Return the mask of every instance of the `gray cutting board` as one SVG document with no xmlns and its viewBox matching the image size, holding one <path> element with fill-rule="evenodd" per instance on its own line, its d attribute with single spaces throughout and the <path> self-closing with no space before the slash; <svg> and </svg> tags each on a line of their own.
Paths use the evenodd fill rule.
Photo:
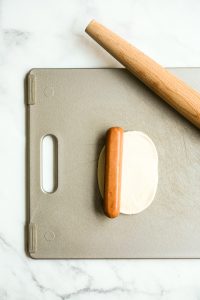
<svg viewBox="0 0 200 300">
<path fill-rule="evenodd" d="M 31 257 L 36 258 L 189 258 L 200 257 L 200 132 L 124 69 L 33 69 L 28 76 L 28 86 L 29 176 L 30 219 L 29 230 L 29 250 Z M 142 213 L 130 216 L 122 215 L 115 219 L 108 219 L 102 212 L 102 201 L 97 184 L 97 162 L 100 151 L 104 143 L 106 129 L 113 126 L 119 126 L 127 130 L 136 130 L 143 131 L 149 135 L 157 147 L 159 158 L 159 182 L 156 197 L 152 205 Z M 44 193 L 41 188 L 41 139 L 47 134 L 53 134 L 58 140 L 58 189 L 52 194 Z M 170 70 L 200 91 L 200 68 L 178 68 Z"/>
</svg>

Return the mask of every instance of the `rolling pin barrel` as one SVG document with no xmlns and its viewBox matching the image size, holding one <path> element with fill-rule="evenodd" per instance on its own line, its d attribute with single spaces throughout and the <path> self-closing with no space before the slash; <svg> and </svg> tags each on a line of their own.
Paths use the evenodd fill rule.
<svg viewBox="0 0 200 300">
<path fill-rule="evenodd" d="M 117 35 L 99 23 L 93 20 L 89 24 L 86 29 L 86 32 L 98 43 L 122 64 L 133 74 L 158 95 L 197 127 L 200 128 L 200 94 L 157 63 L 139 50 Z"/>
</svg>

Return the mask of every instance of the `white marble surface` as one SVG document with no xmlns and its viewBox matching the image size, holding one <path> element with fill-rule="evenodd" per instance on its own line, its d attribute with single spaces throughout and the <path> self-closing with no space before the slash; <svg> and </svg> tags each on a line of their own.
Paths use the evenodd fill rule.
<svg viewBox="0 0 200 300">
<path fill-rule="evenodd" d="M 200 299 L 200 260 L 194 260 L 78 260 L 47 260 L 39 261 L 28 258 L 24 251 L 25 201 L 25 133 L 24 82 L 25 75 L 30 68 L 37 67 L 117 67 L 118 63 L 84 34 L 84 27 L 90 19 L 95 18 L 117 32 L 165 66 L 200 66 L 200 0 L 194 0 L 139 0 L 59 0 L 0 0 L 0 7 L 0 167 L 0 300 L 11 299 L 23 300 L 56 299 L 134 299 L 138 300 L 155 299 L 188 299 L 192 300 Z"/>
</svg>

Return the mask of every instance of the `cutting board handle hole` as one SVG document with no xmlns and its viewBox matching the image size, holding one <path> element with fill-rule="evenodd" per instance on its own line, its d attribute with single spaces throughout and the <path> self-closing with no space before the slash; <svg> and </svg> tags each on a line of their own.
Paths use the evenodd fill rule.
<svg viewBox="0 0 200 300">
<path fill-rule="evenodd" d="M 50 134 L 43 136 L 41 143 L 41 188 L 43 192 L 47 193 L 51 193 L 55 192 L 58 186 L 58 143 L 57 139 L 54 135 Z"/>
</svg>

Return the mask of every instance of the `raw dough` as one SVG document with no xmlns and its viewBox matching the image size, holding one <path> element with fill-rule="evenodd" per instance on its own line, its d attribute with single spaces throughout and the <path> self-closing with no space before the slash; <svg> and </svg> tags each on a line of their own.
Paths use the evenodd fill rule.
<svg viewBox="0 0 200 300">
<path fill-rule="evenodd" d="M 154 144 L 150 138 L 145 134 L 141 132 L 137 131 L 129 131 L 124 133 L 122 167 L 121 196 L 120 212 L 126 214 L 136 214 L 142 211 L 148 207 L 152 202 L 156 193 L 157 186 L 158 182 L 158 157 L 156 148 Z M 98 181 L 99 187 L 102 197 L 104 192 L 104 178 L 105 156 L 105 146 L 100 154 L 98 165 Z"/>
</svg>

